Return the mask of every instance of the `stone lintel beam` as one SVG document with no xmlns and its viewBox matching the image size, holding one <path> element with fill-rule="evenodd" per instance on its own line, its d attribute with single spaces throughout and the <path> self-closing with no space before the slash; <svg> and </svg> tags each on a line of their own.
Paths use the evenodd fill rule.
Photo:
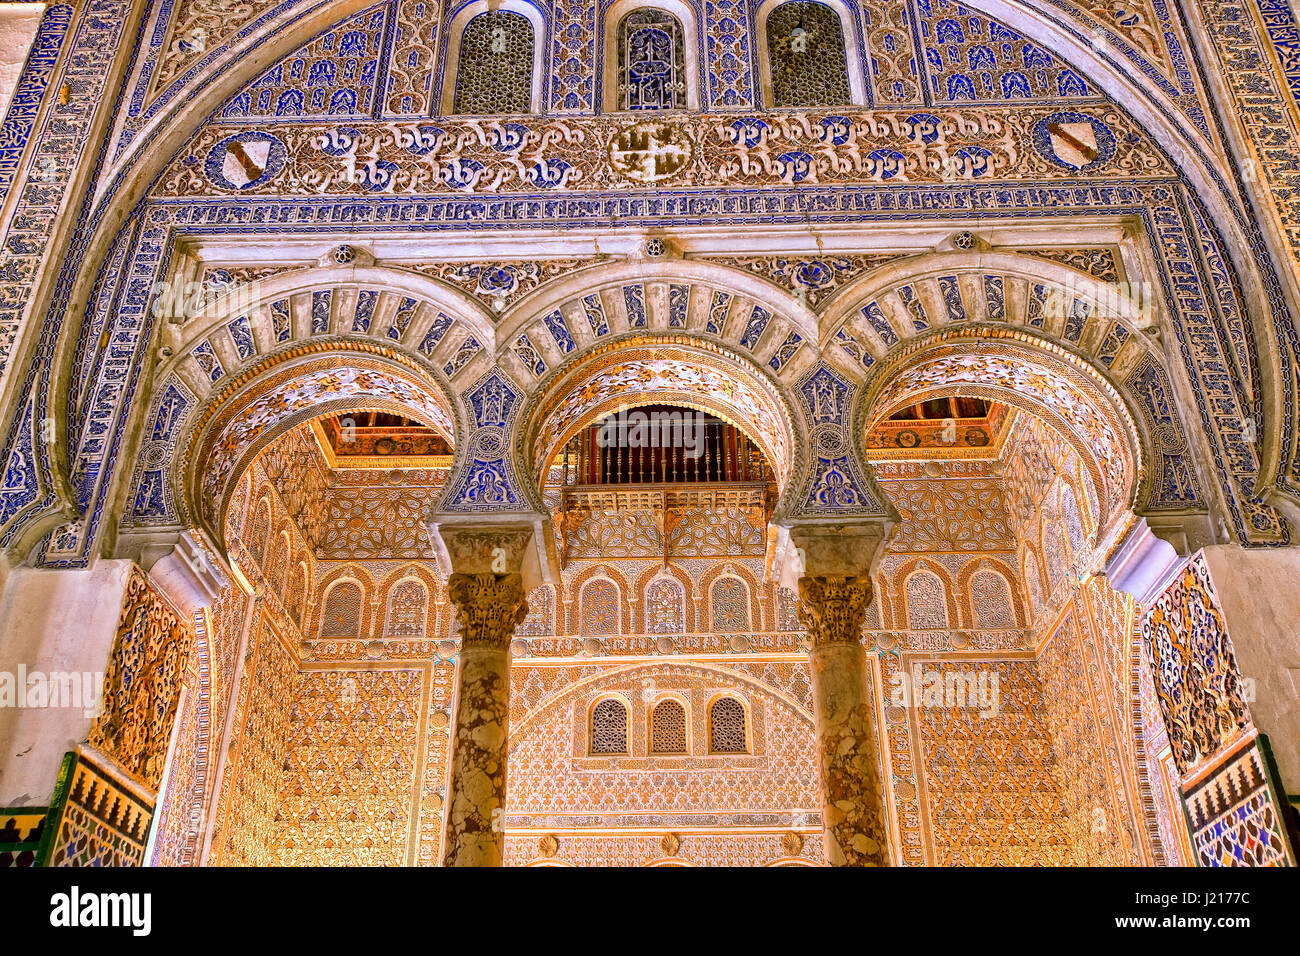
<svg viewBox="0 0 1300 956">
<path fill-rule="evenodd" d="M 212 606 L 228 583 L 229 574 L 214 550 L 207 546 L 205 537 L 195 529 L 125 535 L 119 539 L 116 551 L 119 557 L 131 557 L 148 575 L 153 584 L 167 596 L 177 608 L 191 615 L 201 608 Z"/>
<path fill-rule="evenodd" d="M 768 576 L 798 594 L 800 577 L 860 578 L 870 580 L 896 522 L 886 517 L 848 519 L 836 522 L 816 521 L 798 521 L 778 526 Z"/>
<path fill-rule="evenodd" d="M 1139 517 L 1107 558 L 1101 571 L 1113 589 L 1131 595 L 1138 604 L 1145 606 L 1157 599 L 1175 579 L 1186 564 L 1191 554 L 1185 550 L 1188 543 L 1185 536 L 1177 528 L 1166 523 L 1161 526 L 1163 534 L 1149 524 L 1148 519 Z"/>
<path fill-rule="evenodd" d="M 1160 513 L 1138 516 L 1156 537 L 1169 543 L 1180 557 L 1189 557 L 1204 548 L 1225 541 L 1224 535 L 1216 534 L 1214 523 L 1207 512 L 1187 513 Z"/>
<path fill-rule="evenodd" d="M 528 512 L 482 515 L 434 514 L 428 524 L 440 571 L 445 575 L 459 574 L 519 574 L 526 594 L 537 586 L 557 580 L 559 562 L 551 516 Z"/>
</svg>

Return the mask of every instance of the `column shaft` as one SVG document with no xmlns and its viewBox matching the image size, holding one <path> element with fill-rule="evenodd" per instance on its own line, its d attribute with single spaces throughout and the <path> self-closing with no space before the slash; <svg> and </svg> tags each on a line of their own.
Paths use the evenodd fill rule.
<svg viewBox="0 0 1300 956">
<path fill-rule="evenodd" d="M 823 823 L 827 862 L 835 866 L 888 866 L 889 862 L 883 817 L 883 787 L 879 771 L 880 757 L 873 711 L 873 696 L 868 689 L 866 658 L 860 637 L 871 595 L 870 579 L 849 577 L 806 577 L 799 579 L 800 615 L 813 640 L 809 655 L 820 774 L 823 794 Z"/>
<path fill-rule="evenodd" d="M 444 866 L 501 866 L 503 861 L 510 681 L 509 642 L 517 625 L 528 614 L 520 574 L 457 574 L 450 575 L 448 593 L 457 613 L 462 639 L 450 786 L 448 798 Z"/>
</svg>

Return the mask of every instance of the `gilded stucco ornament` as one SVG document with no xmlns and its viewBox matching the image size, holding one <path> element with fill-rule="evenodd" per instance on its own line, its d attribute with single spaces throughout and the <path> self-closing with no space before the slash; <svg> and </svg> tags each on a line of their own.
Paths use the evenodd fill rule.
<svg viewBox="0 0 1300 956">
<path fill-rule="evenodd" d="M 123 769 L 155 791 L 159 785 L 193 636 L 191 627 L 154 591 L 144 573 L 133 566 L 127 584 L 112 654 L 104 676 L 101 709 L 91 728 L 87 742 L 116 761 Z"/>
</svg>

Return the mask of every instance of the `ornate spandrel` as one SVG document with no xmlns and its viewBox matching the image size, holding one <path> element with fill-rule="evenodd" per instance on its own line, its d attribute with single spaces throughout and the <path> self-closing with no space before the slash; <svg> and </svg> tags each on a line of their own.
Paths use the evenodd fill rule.
<svg viewBox="0 0 1300 956">
<path fill-rule="evenodd" d="M 120 767 L 156 792 L 164 765 L 193 634 L 191 626 L 153 591 L 144 572 L 133 566 L 127 584 L 112 653 L 105 675 L 100 713 L 91 727 L 87 743 L 116 760 Z"/>
<path fill-rule="evenodd" d="M 1186 566 L 1179 580 L 1158 599 L 1142 623 L 1143 646 L 1155 681 L 1155 687 L 1174 757 L 1181 775 L 1188 776 L 1248 730 L 1251 723 L 1230 638 L 1203 557 L 1196 557 Z"/>
</svg>

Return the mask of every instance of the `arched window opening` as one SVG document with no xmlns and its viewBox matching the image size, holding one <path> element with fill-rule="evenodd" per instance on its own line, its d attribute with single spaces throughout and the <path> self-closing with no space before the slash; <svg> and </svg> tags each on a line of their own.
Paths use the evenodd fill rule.
<svg viewBox="0 0 1300 956">
<path fill-rule="evenodd" d="M 995 571 L 989 570 L 980 570 L 972 576 L 970 586 L 972 606 L 976 627 L 986 629 L 1011 628 L 1015 626 L 1015 620 L 1010 591 L 1006 579 Z"/>
<path fill-rule="evenodd" d="M 628 753 L 629 730 L 627 708 L 622 702 L 611 698 L 600 701 L 592 710 L 591 719 L 590 752 L 594 754 L 617 755 L 624 755 Z"/>
<path fill-rule="evenodd" d="M 595 579 L 584 585 L 580 596 L 581 618 L 581 632 L 583 636 L 598 637 L 621 633 L 620 620 L 620 598 L 618 586 L 612 581 L 607 579 Z"/>
<path fill-rule="evenodd" d="M 1062 513 L 1072 554 L 1077 561 L 1082 558 L 1085 546 L 1085 540 L 1077 498 L 1072 487 L 1067 483 L 1062 486 Z"/>
<path fill-rule="evenodd" d="M 933 573 L 926 571 L 918 571 L 909 576 L 906 583 L 906 596 L 909 627 L 914 630 L 926 630 L 945 629 L 949 626 L 946 596 L 942 581 Z"/>
<path fill-rule="evenodd" d="M 527 599 L 529 611 L 524 621 L 519 624 L 515 632 L 517 636 L 537 636 L 554 634 L 554 590 L 552 585 L 543 585 L 532 590 Z"/>
<path fill-rule="evenodd" d="M 288 566 L 291 554 L 291 546 L 287 531 L 282 533 L 269 544 L 267 559 L 264 565 L 266 578 L 273 592 L 281 598 L 282 604 L 287 604 L 287 582 Z"/>
<path fill-rule="evenodd" d="M 486 114 L 527 113 L 531 110 L 535 36 L 532 23 L 522 14 L 502 10 L 480 13 L 467 23 L 462 34 L 456 68 L 456 83 L 453 109 L 456 114 Z"/>
<path fill-rule="evenodd" d="M 427 604 L 427 593 L 423 583 L 413 580 L 407 580 L 397 584 L 389 598 L 385 632 L 388 636 L 401 637 L 418 637 L 424 635 Z"/>
<path fill-rule="evenodd" d="M 666 755 L 687 753 L 687 724 L 686 711 L 679 701 L 668 699 L 659 702 L 652 711 L 651 726 L 651 743 L 650 750 L 652 754 Z"/>
<path fill-rule="evenodd" d="M 794 0 L 773 9 L 766 20 L 767 52 L 771 75 L 772 105 L 776 107 L 838 106 L 852 103 L 844 35 L 838 13 L 826 4 L 804 0 Z"/>
<path fill-rule="evenodd" d="M 747 742 L 745 708 L 739 701 L 731 697 L 721 697 L 712 704 L 709 715 L 710 753 L 747 753 Z"/>
<path fill-rule="evenodd" d="M 301 627 L 304 623 L 307 593 L 309 585 L 309 574 L 305 563 L 300 563 L 295 578 L 293 589 L 289 598 L 290 612 L 295 623 Z"/>
<path fill-rule="evenodd" d="M 1024 571 L 1033 610 L 1036 612 L 1042 609 L 1045 603 L 1037 558 L 1031 553 L 1027 557 L 1024 564 Z"/>
<path fill-rule="evenodd" d="M 722 577 L 713 583 L 710 594 L 710 600 L 713 628 L 716 632 L 730 633 L 749 630 L 751 626 L 748 588 L 740 579 L 732 577 Z"/>
<path fill-rule="evenodd" d="M 320 633 L 321 638 L 354 639 L 360 636 L 361 618 L 362 590 L 356 582 L 345 581 L 332 585 L 326 597 L 325 608 L 321 618 Z"/>
<path fill-rule="evenodd" d="M 618 99 L 622 110 L 665 110 L 686 108 L 687 90 L 683 43 L 684 32 L 679 21 L 669 13 L 654 8 L 642 8 L 627 14 L 620 23 L 618 49 L 619 79 Z"/>
<path fill-rule="evenodd" d="M 647 586 L 645 595 L 646 631 L 651 634 L 669 634 L 682 632 L 684 628 L 684 599 L 682 585 L 678 582 L 668 578 L 657 578 Z"/>
<path fill-rule="evenodd" d="M 655 404 L 627 410 L 599 419 L 580 431 L 566 446 L 564 454 L 566 484 L 648 484 L 714 482 L 775 483 L 775 476 L 759 446 L 739 428 L 708 413 L 681 406 Z"/>
<path fill-rule="evenodd" d="M 261 563 L 265 560 L 270 531 L 270 508 L 267 499 L 263 498 L 258 502 L 250 533 L 247 539 L 247 547 L 257 561 Z"/>
<path fill-rule="evenodd" d="M 1049 518 L 1045 516 L 1044 547 L 1049 578 L 1048 587 L 1049 593 L 1054 595 L 1061 582 L 1068 573 L 1069 561 L 1066 552 L 1060 525 L 1054 514 Z"/>
</svg>

